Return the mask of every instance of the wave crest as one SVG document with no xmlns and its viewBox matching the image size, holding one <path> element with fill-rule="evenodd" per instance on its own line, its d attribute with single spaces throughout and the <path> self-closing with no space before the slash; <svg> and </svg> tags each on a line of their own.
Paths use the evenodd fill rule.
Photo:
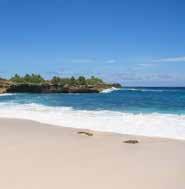
<svg viewBox="0 0 185 189">
<path fill-rule="evenodd" d="M 12 96 L 16 94 L 10 93 L 2 93 L 4 94 L 0 94 L 0 98 L 2 96 Z"/>
<path fill-rule="evenodd" d="M 110 93 L 114 91 L 120 90 L 122 89 L 118 88 L 112 87 L 113 88 L 105 89 L 100 93 Z"/>
<path fill-rule="evenodd" d="M 9 118 L 27 119 L 37 121 L 44 123 L 68 127 L 90 129 L 100 131 L 112 132 L 126 134 L 152 136 L 171 138 L 180 139 L 185 139 L 185 115 L 163 114 L 158 113 L 142 114 L 125 113 L 121 112 L 109 111 L 96 111 L 76 110 L 71 107 L 52 107 L 31 103 L 33 104 L 0 103 L 0 117 Z"/>
</svg>

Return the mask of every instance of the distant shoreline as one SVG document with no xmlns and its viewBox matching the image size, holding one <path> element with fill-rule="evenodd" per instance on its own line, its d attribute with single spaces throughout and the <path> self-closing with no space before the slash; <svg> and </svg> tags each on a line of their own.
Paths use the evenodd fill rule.
<svg viewBox="0 0 185 189">
<path fill-rule="evenodd" d="M 48 80 L 44 79 L 41 75 L 33 74 L 29 75 L 29 74 L 24 75 L 26 76 L 20 76 L 16 73 L 13 77 L 8 80 L 4 79 L 0 79 L 0 93 L 99 93 L 107 89 L 109 89 L 113 87 L 116 88 L 121 88 L 122 86 L 118 83 L 107 83 L 105 82 L 101 79 L 94 76 L 90 78 L 85 78 L 84 76 L 80 76 L 77 78 L 73 77 L 69 78 L 63 78 L 55 76 L 52 79 Z"/>
</svg>

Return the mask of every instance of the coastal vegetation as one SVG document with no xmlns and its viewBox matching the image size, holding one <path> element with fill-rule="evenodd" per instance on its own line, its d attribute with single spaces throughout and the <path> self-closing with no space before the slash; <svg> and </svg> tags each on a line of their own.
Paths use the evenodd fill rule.
<svg viewBox="0 0 185 189">
<path fill-rule="evenodd" d="M 94 85 L 106 83 L 103 80 L 97 77 L 93 76 L 90 77 L 92 78 L 85 78 L 84 76 L 80 76 L 77 78 L 76 78 L 73 76 L 69 78 L 64 78 L 56 76 L 55 76 L 50 80 L 45 80 L 41 75 L 37 74 L 27 74 L 23 76 L 21 76 L 17 74 L 16 74 L 9 80 L 11 81 L 18 84 L 42 84 L 46 83 L 56 85 L 66 85 L 66 84 L 74 86 L 79 85 Z"/>
<path fill-rule="evenodd" d="M 35 74 L 30 74 L 32 75 L 27 74 L 24 76 L 20 76 L 17 74 L 16 74 L 9 80 L 15 83 L 27 83 L 40 84 L 45 82 L 44 78 L 40 75 L 38 74 L 39 75 Z"/>
<path fill-rule="evenodd" d="M 78 85 L 94 85 L 101 84 L 105 83 L 104 81 L 99 78 L 93 76 L 90 78 L 85 78 L 84 76 L 80 76 L 77 78 L 73 77 L 73 76 L 70 78 L 63 78 L 54 76 L 51 80 L 51 83 L 54 84 L 64 85 L 66 84 L 75 86 Z"/>
</svg>

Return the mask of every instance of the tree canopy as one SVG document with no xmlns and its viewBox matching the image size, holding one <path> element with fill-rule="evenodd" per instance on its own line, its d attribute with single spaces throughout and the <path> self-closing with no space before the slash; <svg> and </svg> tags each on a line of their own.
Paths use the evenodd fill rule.
<svg viewBox="0 0 185 189">
<path fill-rule="evenodd" d="M 26 74 L 26 75 L 22 77 L 17 74 L 16 74 L 10 79 L 12 82 L 19 83 L 27 83 L 40 84 L 45 82 L 44 78 L 40 75 L 38 74 L 39 75 L 35 74 L 30 74 L 32 75 Z"/>
<path fill-rule="evenodd" d="M 101 79 L 94 76 L 93 76 L 90 78 L 85 78 L 84 76 L 80 76 L 77 78 L 76 79 L 73 75 L 71 78 L 64 78 L 56 76 L 55 76 L 50 80 L 45 80 L 41 75 L 37 74 L 27 74 L 23 76 L 21 76 L 17 74 L 15 74 L 10 80 L 15 83 L 19 83 L 19 84 L 23 83 L 36 84 L 41 84 L 46 83 L 56 85 L 69 85 L 73 86 L 82 85 L 94 85 L 101 84 L 105 83 Z"/>
</svg>

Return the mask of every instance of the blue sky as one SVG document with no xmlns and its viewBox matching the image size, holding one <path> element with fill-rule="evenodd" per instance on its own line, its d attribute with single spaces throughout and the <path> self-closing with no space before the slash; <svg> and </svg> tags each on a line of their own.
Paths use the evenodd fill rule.
<svg viewBox="0 0 185 189">
<path fill-rule="evenodd" d="M 185 0 L 15 0 L 0 0 L 0 76 L 8 77 L 15 73 L 22 74 L 36 72 L 48 77 L 55 75 L 66 76 L 77 75 L 97 75 L 109 81 L 119 81 L 126 85 L 169 86 L 185 86 Z"/>
</svg>

